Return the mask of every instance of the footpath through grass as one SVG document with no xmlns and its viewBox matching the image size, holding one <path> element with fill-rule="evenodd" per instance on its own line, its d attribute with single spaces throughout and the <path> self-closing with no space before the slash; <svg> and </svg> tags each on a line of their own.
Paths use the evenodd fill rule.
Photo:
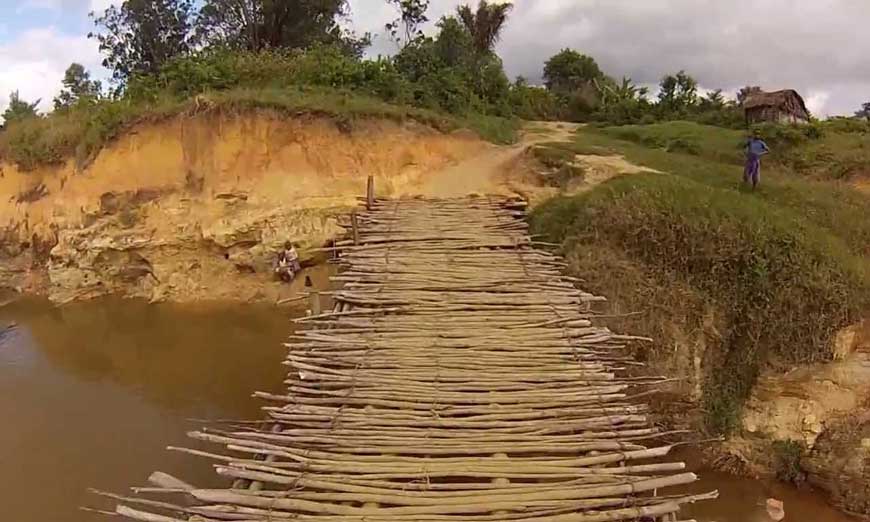
<svg viewBox="0 0 870 522">
<path fill-rule="evenodd" d="M 843 184 L 809 180 L 782 166 L 764 169 L 763 186 L 753 194 L 741 186 L 741 146 L 745 133 L 684 122 L 653 125 L 583 129 L 572 146 L 579 151 L 608 150 L 623 154 L 630 161 L 665 173 L 622 176 L 579 196 L 557 198 L 540 207 L 532 216 L 533 228 L 551 241 L 563 242 L 574 269 L 593 290 L 616 296 L 623 304 L 646 313 L 635 325 L 669 348 L 701 333 L 706 346 L 703 403 L 707 425 L 713 432 L 726 432 L 736 426 L 741 405 L 749 395 L 761 369 L 828 360 L 833 337 L 838 330 L 857 321 L 870 305 L 870 199 Z M 676 328 L 661 328 L 664 323 L 673 324 L 677 316 Z"/>
</svg>

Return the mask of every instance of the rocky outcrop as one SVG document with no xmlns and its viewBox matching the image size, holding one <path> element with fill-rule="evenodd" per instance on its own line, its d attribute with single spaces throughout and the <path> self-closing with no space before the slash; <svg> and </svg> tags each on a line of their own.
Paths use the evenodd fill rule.
<svg viewBox="0 0 870 522">
<path fill-rule="evenodd" d="M 272 272 L 272 263 L 285 241 L 293 239 L 304 253 L 323 244 L 342 230 L 336 224 L 336 215 L 345 212 L 345 208 L 300 209 L 280 208 L 268 210 L 253 208 L 245 202 L 235 202 L 211 220 L 187 219 L 193 212 L 192 203 L 171 197 L 136 207 L 126 206 L 124 214 L 101 216 L 85 228 L 60 230 L 57 246 L 53 248 L 47 267 L 50 282 L 49 294 L 54 301 L 63 302 L 109 294 L 163 301 L 235 300 L 252 301 L 280 299 L 286 287 L 276 284 Z"/>
<path fill-rule="evenodd" d="M 835 358 L 834 362 L 797 368 L 783 375 L 768 375 L 761 378 L 745 408 L 742 419 L 742 432 L 728 441 L 724 448 L 760 472 L 775 470 L 782 456 L 777 453 L 784 442 L 799 452 L 797 466 L 809 482 L 829 492 L 833 500 L 846 510 L 870 515 L 870 320 L 840 331 L 832 348 Z"/>
<path fill-rule="evenodd" d="M 139 126 L 102 151 L 92 164 L 80 172 L 74 165 L 25 173 L 0 162 L 0 287 L 48 295 L 56 303 L 111 294 L 159 301 L 238 300 L 249 301 L 282 299 L 289 289 L 273 280 L 272 263 L 284 241 L 296 242 L 304 261 L 341 230 L 335 220 L 356 205 L 369 175 L 374 175 L 379 195 L 396 196 L 418 193 L 430 174 L 489 147 L 469 134 L 445 134 L 414 123 L 403 124 L 373 120 L 355 121 L 351 128 L 340 128 L 329 119 L 306 117 L 288 119 L 266 111 L 240 115 L 204 115 Z"/>
<path fill-rule="evenodd" d="M 828 492 L 837 506 L 846 511 L 870 516 L 870 409 L 868 404 L 864 404 L 860 411 L 844 415 L 827 423 L 824 430 L 816 440 L 811 450 L 801 463 L 807 472 L 810 483 Z"/>
</svg>

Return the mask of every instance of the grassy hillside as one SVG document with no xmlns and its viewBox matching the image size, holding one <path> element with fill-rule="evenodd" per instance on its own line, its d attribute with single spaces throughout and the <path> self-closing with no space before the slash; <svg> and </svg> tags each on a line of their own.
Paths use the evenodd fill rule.
<svg viewBox="0 0 870 522">
<path fill-rule="evenodd" d="M 582 129 L 573 144 L 562 146 L 582 153 L 610 151 L 625 155 L 628 160 L 664 172 L 618 178 L 582 195 L 553 199 L 533 215 L 533 227 L 552 241 L 564 242 L 574 269 L 595 290 L 615 297 L 622 307 L 645 312 L 629 325 L 659 339 L 662 346 L 671 348 L 687 335 L 701 335 L 706 346 L 703 402 L 709 429 L 722 433 L 734 427 L 741 406 L 763 366 L 780 367 L 829 359 L 831 340 L 837 330 L 854 322 L 868 310 L 870 295 L 870 199 L 841 183 L 823 181 L 824 171 L 808 176 L 789 166 L 787 151 L 800 151 L 801 141 L 785 146 L 778 135 L 770 139 L 777 152 L 764 166 L 762 188 L 750 193 L 740 184 L 742 132 L 684 122 L 650 125 Z M 845 139 L 833 132 L 812 145 Z"/>
</svg>

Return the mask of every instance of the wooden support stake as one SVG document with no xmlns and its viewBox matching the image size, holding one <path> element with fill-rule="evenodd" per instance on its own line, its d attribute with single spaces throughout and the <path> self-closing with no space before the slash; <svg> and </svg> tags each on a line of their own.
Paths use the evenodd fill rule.
<svg viewBox="0 0 870 522">
<path fill-rule="evenodd" d="M 367 210 L 371 211 L 373 209 L 375 196 L 374 195 L 374 176 L 368 176 L 367 183 L 367 193 L 366 206 Z"/>
<path fill-rule="evenodd" d="M 310 294 L 310 306 L 311 316 L 318 316 L 321 314 L 321 310 L 320 293 L 316 291 L 312 291 Z"/>
<path fill-rule="evenodd" d="M 351 215 L 352 228 L 354 245 L 359 245 L 359 228 L 357 214 L 354 210 Z"/>
</svg>

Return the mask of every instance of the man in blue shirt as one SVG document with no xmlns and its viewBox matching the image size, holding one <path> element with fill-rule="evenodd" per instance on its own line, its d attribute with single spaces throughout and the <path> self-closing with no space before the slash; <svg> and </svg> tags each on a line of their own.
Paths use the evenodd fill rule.
<svg viewBox="0 0 870 522">
<path fill-rule="evenodd" d="M 761 156 L 771 153 L 769 147 L 761 138 L 760 132 L 756 130 L 748 141 L 746 147 L 746 163 L 744 171 L 744 183 L 751 183 L 754 191 L 760 181 Z"/>
</svg>

